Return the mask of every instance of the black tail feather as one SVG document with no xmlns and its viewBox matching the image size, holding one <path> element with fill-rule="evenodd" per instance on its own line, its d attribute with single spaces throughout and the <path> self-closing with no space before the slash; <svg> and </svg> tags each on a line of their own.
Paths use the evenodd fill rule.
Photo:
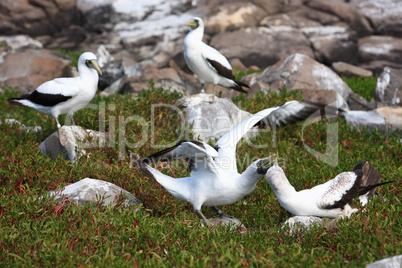
<svg viewBox="0 0 402 268">
<path fill-rule="evenodd" d="M 377 168 L 373 165 L 369 165 L 368 161 L 367 163 L 362 161 L 354 167 L 353 171 L 357 174 L 361 174 L 361 179 L 360 186 L 358 190 L 358 195 L 364 195 L 368 193 L 369 196 L 373 195 L 377 187 L 383 185 L 394 182 L 394 181 L 381 182 L 381 177 L 379 173 Z"/>
<path fill-rule="evenodd" d="M 8 102 L 14 105 L 21 106 L 25 106 L 18 101 L 18 100 L 22 100 L 29 99 L 29 94 L 24 94 L 26 95 L 23 95 L 18 98 L 12 98 L 8 99 Z"/>
<path fill-rule="evenodd" d="M 363 195 L 369 192 L 369 191 L 373 191 L 368 195 L 372 195 L 373 194 L 375 189 L 376 189 L 376 187 L 390 183 L 396 182 L 394 181 L 386 181 L 388 182 L 384 182 L 372 185 L 367 186 L 359 191 L 359 195 Z"/>
</svg>

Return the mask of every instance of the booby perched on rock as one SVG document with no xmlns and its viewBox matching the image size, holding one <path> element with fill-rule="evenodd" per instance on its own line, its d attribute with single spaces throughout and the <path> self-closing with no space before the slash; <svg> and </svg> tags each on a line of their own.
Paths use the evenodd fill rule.
<svg viewBox="0 0 402 268">
<path fill-rule="evenodd" d="M 362 203 L 366 205 L 368 196 L 373 195 L 376 187 L 390 182 L 386 182 L 380 183 L 381 179 L 377 169 L 373 165 L 369 166 L 368 162 L 364 163 L 360 162 L 352 171 L 339 173 L 335 178 L 330 180 L 323 184 L 314 187 L 310 189 L 304 190 L 297 192 L 293 186 L 288 181 L 282 168 L 275 163 L 266 173 L 266 179 L 273 189 L 281 206 L 291 213 L 298 216 L 312 216 L 332 218 L 344 217 L 348 217 L 353 213 L 357 211 L 352 202 L 355 197 L 358 195 Z"/>
<path fill-rule="evenodd" d="M 96 92 L 99 78 L 98 74 L 103 74 L 97 64 L 97 57 L 92 52 L 85 52 L 79 57 L 78 66 L 79 76 L 71 78 L 59 78 L 46 82 L 41 85 L 34 91 L 30 94 L 23 95 L 19 98 L 14 98 L 7 100 L 11 103 L 15 105 L 31 107 L 43 113 L 53 116 L 59 129 L 61 126 L 58 120 L 59 115 L 67 114 L 70 118 L 72 124 L 75 124 L 73 118 L 73 113 L 87 105 L 93 98 Z"/>
<path fill-rule="evenodd" d="M 250 88 L 248 85 L 240 81 L 236 81 L 232 72 L 232 68 L 227 59 L 219 52 L 215 49 L 202 42 L 202 40 L 204 33 L 204 24 L 201 18 L 196 17 L 186 22 L 186 25 L 191 27 L 191 29 L 184 40 L 184 58 L 190 70 L 198 76 L 202 86 L 202 90 L 204 90 L 204 82 L 209 82 L 214 84 L 214 96 L 215 94 L 215 86 L 218 84 L 225 87 L 231 88 L 239 92 L 248 93 L 242 87 Z"/>
<path fill-rule="evenodd" d="M 203 223 L 207 225 L 207 220 L 200 210 L 203 205 L 209 206 L 221 216 L 227 215 L 215 206 L 232 204 L 249 194 L 255 189 L 257 183 L 265 174 L 272 163 L 269 158 L 260 159 L 251 164 L 242 174 L 238 173 L 236 162 L 236 146 L 240 139 L 254 126 L 265 122 L 271 125 L 280 126 L 288 125 L 305 119 L 319 109 L 317 106 L 295 101 L 289 101 L 281 106 L 265 109 L 244 120 L 220 138 L 213 147 L 203 142 L 196 140 L 182 140 L 172 147 L 168 148 L 136 161 L 137 166 L 147 177 L 154 179 L 176 198 L 191 203 L 198 217 L 202 219 Z M 189 163 L 191 171 L 190 176 L 178 179 L 165 175 L 147 164 L 163 161 L 172 161 L 185 158 Z"/>
</svg>

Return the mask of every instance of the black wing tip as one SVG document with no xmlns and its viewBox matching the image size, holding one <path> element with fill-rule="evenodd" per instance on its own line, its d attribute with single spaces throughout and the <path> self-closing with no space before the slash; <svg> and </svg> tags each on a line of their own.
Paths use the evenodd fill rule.
<svg viewBox="0 0 402 268">
<path fill-rule="evenodd" d="M 147 177 L 151 179 L 155 179 L 154 175 L 149 171 L 145 165 L 148 164 L 148 158 L 146 158 L 140 159 L 138 155 L 138 154 L 130 152 L 130 156 L 132 159 L 132 160 L 138 169 Z"/>
<path fill-rule="evenodd" d="M 173 146 L 154 153 L 140 160 L 144 163 L 149 164 L 155 164 L 158 162 L 170 162 L 176 160 L 178 160 L 173 156 L 175 155 L 169 155 L 170 152 L 174 150 L 178 147 L 183 143 L 185 142 L 189 142 L 194 144 L 206 150 L 206 148 L 203 142 L 195 139 L 183 139 L 179 141 Z"/>
<path fill-rule="evenodd" d="M 260 126 L 281 127 L 295 124 L 299 122 L 307 119 L 318 111 L 322 111 L 320 115 L 322 118 L 322 113 L 325 109 L 325 106 L 315 104 L 301 101 L 292 100 L 292 101 L 285 102 L 272 108 L 276 108 L 285 109 L 288 107 L 296 106 L 303 107 L 297 111 L 299 113 L 293 113 L 287 116 L 277 117 L 275 121 L 271 120 L 274 116 L 275 111 L 271 114 L 265 117 L 255 124 L 255 126 Z"/>
<path fill-rule="evenodd" d="M 239 92 L 243 93 L 248 94 L 248 91 L 244 90 L 243 87 L 245 87 L 249 89 L 250 89 L 250 86 L 240 81 L 235 80 L 233 81 L 237 84 L 235 86 L 231 87 L 233 89 Z"/>
</svg>

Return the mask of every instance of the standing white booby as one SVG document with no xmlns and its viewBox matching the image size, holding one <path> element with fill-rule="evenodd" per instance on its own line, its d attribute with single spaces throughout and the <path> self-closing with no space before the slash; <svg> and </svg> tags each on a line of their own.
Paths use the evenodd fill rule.
<svg viewBox="0 0 402 268">
<path fill-rule="evenodd" d="M 7 100 L 11 103 L 15 105 L 31 107 L 43 113 L 53 116 L 59 129 L 61 126 L 58 120 L 59 115 L 67 114 L 74 125 L 73 113 L 87 105 L 93 98 L 97 90 L 99 75 L 103 74 L 98 66 L 96 55 L 90 52 L 85 52 L 79 57 L 78 66 L 79 76 L 71 78 L 59 78 L 46 82 L 41 85 L 34 91 L 30 94 L 23 95 L 19 98 L 14 98 Z"/>
<path fill-rule="evenodd" d="M 297 192 L 293 186 L 288 181 L 282 168 L 275 163 L 266 173 L 266 179 L 273 189 L 281 206 L 291 213 L 298 216 L 312 216 L 333 218 L 344 217 L 348 217 L 353 213 L 357 211 L 352 202 L 355 197 L 359 196 L 362 204 L 366 204 L 369 196 L 373 195 L 376 187 L 391 182 L 380 183 L 381 179 L 380 175 L 375 167 L 366 163 L 361 162 L 351 171 L 338 174 L 335 178 L 330 180 L 323 184 L 314 187 L 310 189 L 304 190 Z"/>
<path fill-rule="evenodd" d="M 242 87 L 250 88 L 248 85 L 240 81 L 236 81 L 232 72 L 232 68 L 227 59 L 219 52 L 215 49 L 202 42 L 202 40 L 204 33 L 204 24 L 201 18 L 196 17 L 186 22 L 186 25 L 191 27 L 191 29 L 184 40 L 184 58 L 190 70 L 198 76 L 202 87 L 202 92 L 204 89 L 204 82 L 208 82 L 213 83 L 214 87 L 213 90 L 215 96 L 215 86 L 218 84 L 225 87 L 231 88 L 239 92 L 248 93 Z"/>
<path fill-rule="evenodd" d="M 281 106 L 265 109 L 244 120 L 220 138 L 213 147 L 203 142 L 196 140 L 182 140 L 172 147 L 153 154 L 136 162 L 137 166 L 147 177 L 154 179 L 176 198 L 191 203 L 198 217 L 202 219 L 203 223 L 207 225 L 207 220 L 200 210 L 203 205 L 209 206 L 221 216 L 226 215 L 215 206 L 233 204 L 254 190 L 258 181 L 264 176 L 271 162 L 268 158 L 258 160 L 251 164 L 242 174 L 238 173 L 236 162 L 236 146 L 238 142 L 253 126 L 266 122 L 273 126 L 279 126 L 288 125 L 305 119 L 319 109 L 317 106 L 295 101 L 289 101 Z M 190 176 L 178 179 L 165 175 L 148 165 L 160 161 L 172 161 L 185 158 L 189 163 L 191 171 Z"/>
</svg>

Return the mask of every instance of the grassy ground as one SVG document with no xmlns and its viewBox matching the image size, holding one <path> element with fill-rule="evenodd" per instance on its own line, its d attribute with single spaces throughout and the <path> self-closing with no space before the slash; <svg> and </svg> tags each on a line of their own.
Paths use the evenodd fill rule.
<svg viewBox="0 0 402 268">
<path fill-rule="evenodd" d="M 342 78 L 354 92 L 365 98 L 369 103 L 374 95 L 375 90 L 377 81 L 377 77 L 373 78 L 369 77 L 360 78 L 362 77 L 354 77 L 342 76 Z"/>
<path fill-rule="evenodd" d="M 346 126 L 343 119 L 322 120 L 303 128 L 303 123 L 279 129 L 276 138 L 276 144 L 272 146 L 272 132 L 263 133 L 250 145 L 244 142 L 238 146 L 239 170 L 244 170 L 249 158 L 264 157 L 276 152 L 286 160 L 286 173 L 296 189 L 311 187 L 332 178 L 341 171 L 351 170 L 360 160 L 367 160 L 378 167 L 384 181 L 393 180 L 397 181 L 378 190 L 379 195 L 367 206 L 367 212 L 354 214 L 351 218 L 342 220 L 332 229 L 315 228 L 310 232 L 300 232 L 290 235 L 281 226 L 291 215 L 280 207 L 272 190 L 264 178 L 253 193 L 235 204 L 222 207 L 223 211 L 240 219 L 249 231 L 245 233 L 220 227 L 212 230 L 202 227 L 191 206 L 174 198 L 155 182 L 145 178 L 136 168 L 130 168 L 128 149 L 144 156 L 157 151 L 153 146 L 171 143 L 181 137 L 192 137 L 188 127 L 181 124 L 180 115 L 171 108 L 182 95 L 175 93 L 165 93 L 161 90 L 144 91 L 135 101 L 128 96 L 95 97 L 92 108 L 78 111 L 74 118 L 77 124 L 85 128 L 115 132 L 115 142 L 104 148 L 92 148 L 90 158 L 82 158 L 73 166 L 65 160 L 52 161 L 40 153 L 38 145 L 56 129 L 53 119 L 28 108 L 10 106 L 5 99 L 19 95 L 8 90 L 0 94 L 0 119 L 14 118 L 28 126 L 42 125 L 43 133 L 26 133 L 14 125 L 0 124 L 0 266 L 112 266 L 116 267 L 147 266 L 265 266 L 358 267 L 386 257 L 402 254 L 401 236 L 401 195 L 402 149 L 400 133 L 385 133 L 353 130 Z M 80 208 L 73 206 L 59 207 L 55 201 L 48 199 L 37 200 L 46 192 L 80 180 L 87 177 L 109 181 L 133 193 L 143 204 L 142 212 L 136 212 L 136 208 L 108 208 L 88 206 Z M 297 93 L 283 92 L 266 96 L 258 94 L 252 98 L 239 97 L 234 100 L 241 108 L 253 113 L 265 108 L 293 99 L 301 99 Z M 337 139 L 338 157 L 332 156 L 331 160 L 338 160 L 338 165 L 332 166 L 313 156 L 306 146 L 325 155 L 327 136 Z M 189 174 L 183 163 L 171 170 L 164 168 L 166 174 L 181 177 Z M 207 217 L 215 216 L 207 207 L 204 212 Z M 261 149 L 255 145 L 271 145 Z M 128 146 L 121 141 L 126 137 Z M 156 107 L 151 104 L 165 104 Z"/>
</svg>

